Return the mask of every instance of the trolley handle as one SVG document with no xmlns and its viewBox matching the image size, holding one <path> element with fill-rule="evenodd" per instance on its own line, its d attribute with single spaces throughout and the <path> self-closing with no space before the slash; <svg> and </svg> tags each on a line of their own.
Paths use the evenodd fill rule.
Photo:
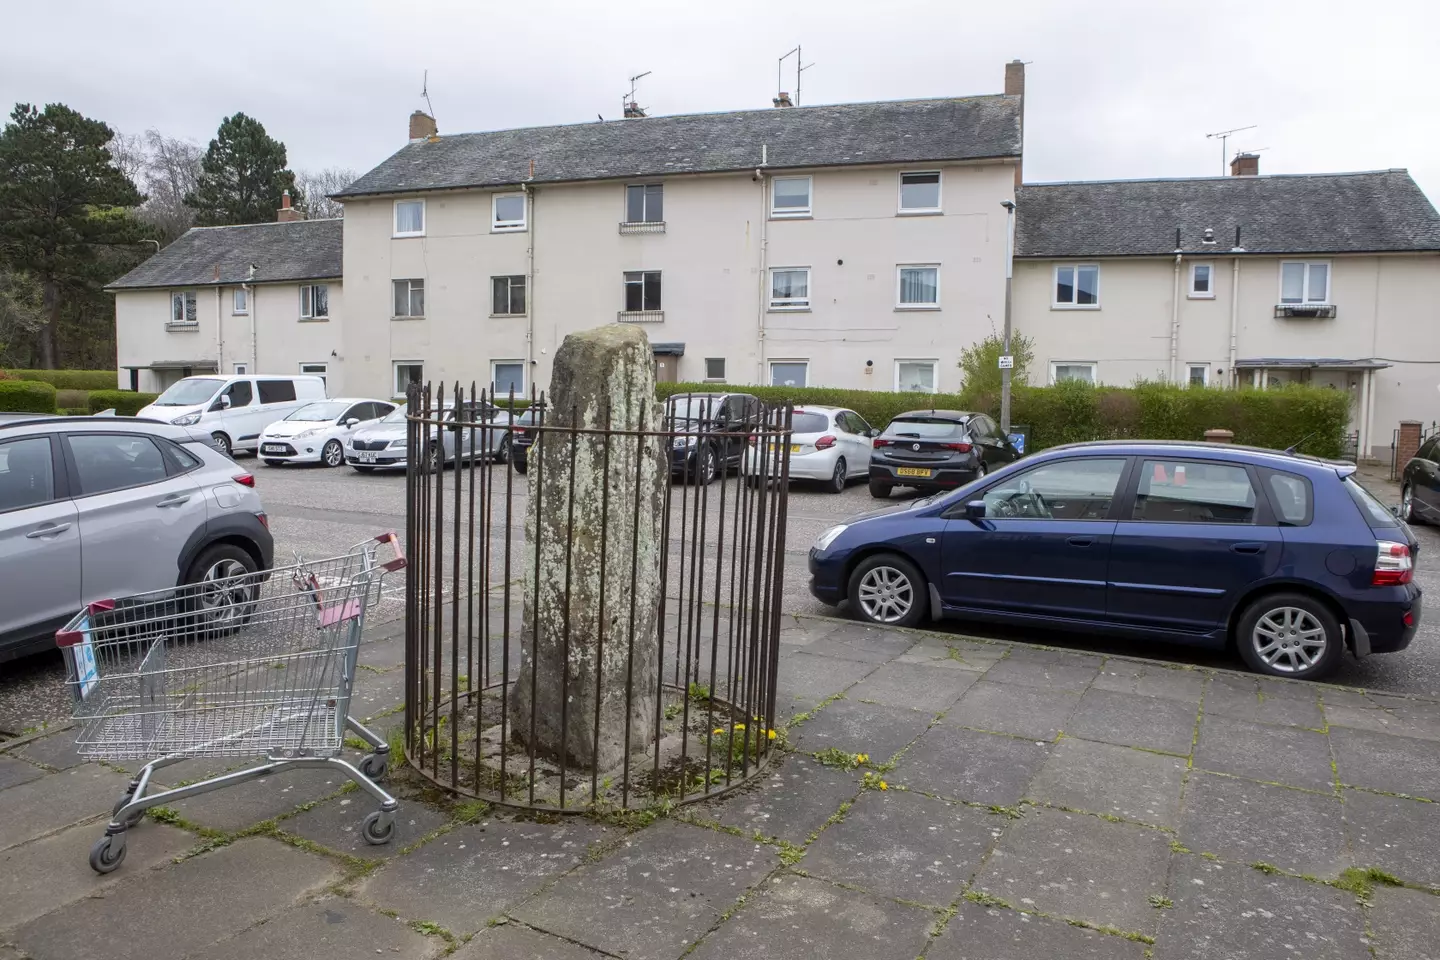
<svg viewBox="0 0 1440 960">
<path fill-rule="evenodd" d="M 392 559 L 380 564 L 381 568 L 389 573 L 406 568 L 408 562 L 404 554 L 403 547 L 396 533 L 391 531 L 378 535 L 373 539 L 378 543 L 388 543 L 391 547 L 394 555 Z"/>
</svg>

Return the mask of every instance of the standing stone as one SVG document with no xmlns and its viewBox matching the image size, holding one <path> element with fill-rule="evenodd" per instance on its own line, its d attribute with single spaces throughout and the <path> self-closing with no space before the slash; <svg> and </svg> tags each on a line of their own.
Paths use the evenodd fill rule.
<svg viewBox="0 0 1440 960">
<path fill-rule="evenodd" d="M 585 768 L 610 768 L 623 758 L 626 729 L 627 673 L 630 681 L 630 736 L 633 749 L 649 743 L 656 703 L 661 543 L 664 484 L 668 479 L 661 437 L 611 436 L 607 471 L 604 436 L 545 431 L 529 455 L 530 494 L 527 507 L 521 666 L 511 698 L 510 723 L 516 737 L 541 756 Z M 567 336 L 555 356 L 546 426 L 604 428 L 620 431 L 653 430 L 661 421 L 655 398 L 652 351 L 643 330 L 627 325 L 610 325 Z M 599 685 L 599 742 L 595 742 L 597 678 Z M 634 611 L 633 654 L 630 647 L 632 599 Z M 566 593 L 567 558 L 569 565 L 568 605 Z M 533 710 L 534 742 L 530 743 Z"/>
</svg>

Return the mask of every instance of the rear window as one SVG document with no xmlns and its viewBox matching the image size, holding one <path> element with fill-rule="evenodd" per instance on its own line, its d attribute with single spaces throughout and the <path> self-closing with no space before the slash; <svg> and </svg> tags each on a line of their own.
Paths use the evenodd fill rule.
<svg viewBox="0 0 1440 960">
<path fill-rule="evenodd" d="M 797 411 L 793 414 L 792 423 L 792 432 L 797 434 L 820 433 L 829 429 L 829 419 L 827 415 L 818 413 L 802 412 Z"/>
<path fill-rule="evenodd" d="M 964 435 L 964 424 L 952 420 L 930 419 L 906 419 L 892 421 L 884 433 L 888 436 L 910 437 L 921 439 L 940 439 L 957 437 Z"/>
<path fill-rule="evenodd" d="M 1393 527 L 1398 525 L 1395 515 L 1382 502 L 1351 475 L 1343 479 L 1343 487 L 1372 526 Z"/>
</svg>

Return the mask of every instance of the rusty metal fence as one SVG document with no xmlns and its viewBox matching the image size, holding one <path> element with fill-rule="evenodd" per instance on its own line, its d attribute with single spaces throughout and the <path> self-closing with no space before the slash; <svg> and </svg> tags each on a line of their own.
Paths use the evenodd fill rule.
<svg viewBox="0 0 1440 960">
<path fill-rule="evenodd" d="M 523 401 L 460 388 L 411 384 L 408 398 L 405 754 L 410 766 L 441 788 L 508 806 L 564 812 L 679 804 L 714 796 L 755 778 L 777 747 L 774 726 L 792 408 L 748 405 L 734 417 L 718 418 L 717 399 L 696 395 L 642 401 L 638 428 L 619 429 L 603 409 L 597 426 L 576 426 L 580 412 L 550 410 L 543 393 Z M 604 484 L 599 503 L 599 570 L 573 570 L 581 544 L 567 543 L 562 562 L 539 542 L 557 530 L 578 533 L 574 503 L 596 482 Z M 641 569 L 646 554 L 639 535 L 655 502 L 641 497 L 641 462 L 661 463 L 658 571 Z M 544 659 L 533 600 L 547 584 L 561 596 L 560 655 Z M 598 609 L 575 607 L 571 587 L 581 576 L 599 577 Z M 637 609 L 637 580 L 659 576 L 658 610 Z M 581 740 L 577 748 L 547 746 L 536 726 L 559 724 L 561 745 Z M 616 483 L 612 462 L 636 463 L 633 480 Z M 485 458 L 509 435 L 509 464 Z M 541 715 L 543 701 L 559 716 Z"/>
</svg>

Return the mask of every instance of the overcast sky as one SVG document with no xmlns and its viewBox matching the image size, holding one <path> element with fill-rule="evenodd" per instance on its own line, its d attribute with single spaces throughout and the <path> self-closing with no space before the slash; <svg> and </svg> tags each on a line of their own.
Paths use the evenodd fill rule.
<svg viewBox="0 0 1440 960">
<path fill-rule="evenodd" d="M 813 67 L 803 75 L 804 104 L 999 93 L 1005 60 L 1029 60 L 1025 176 L 1030 181 L 1218 174 L 1222 150 L 1206 133 L 1254 124 L 1229 146 L 1261 149 L 1262 174 L 1407 167 L 1434 201 L 1440 200 L 1440 85 L 1440 1 L 1239 0 L 1181 3 L 1129 0 L 963 2 L 959 0 L 820 0 L 697 2 L 372 2 L 149 0 L 29 3 L 7 0 L 0 23 L 0 104 L 62 102 L 127 133 L 151 128 L 206 144 L 223 116 L 244 110 L 287 145 L 291 167 L 347 166 L 363 173 L 405 143 L 407 114 L 419 106 L 424 69 L 441 133 L 616 118 L 629 75 L 652 70 L 640 83 L 639 100 L 655 115 L 765 106 L 776 90 L 776 58 L 799 42 Z M 794 89 L 793 58 L 786 66 L 785 89 Z"/>
</svg>

